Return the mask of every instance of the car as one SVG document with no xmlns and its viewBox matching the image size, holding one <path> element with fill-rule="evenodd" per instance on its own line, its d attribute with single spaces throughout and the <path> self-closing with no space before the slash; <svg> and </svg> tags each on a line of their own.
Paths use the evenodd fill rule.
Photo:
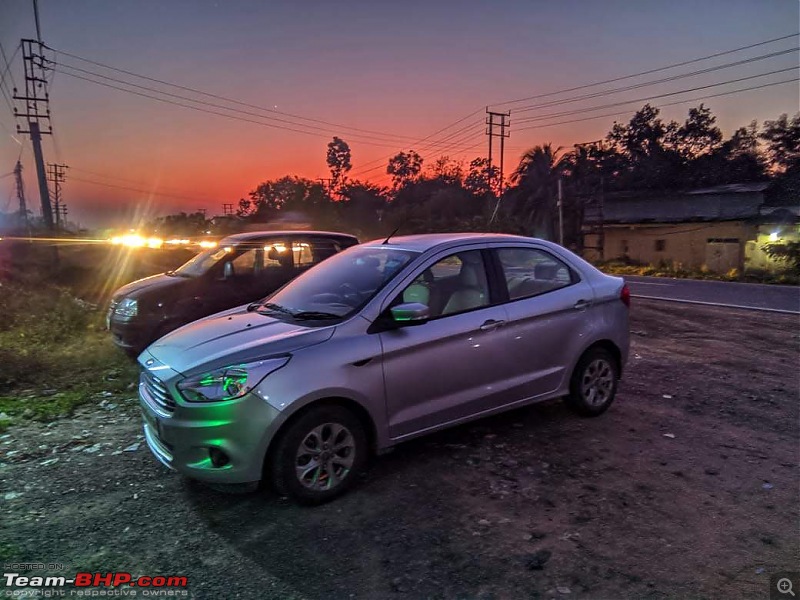
<svg viewBox="0 0 800 600">
<path fill-rule="evenodd" d="M 175 270 L 138 280 L 121 287 L 113 294 L 108 310 L 106 323 L 115 344 L 134 358 L 146 347 L 163 335 L 189 322 L 266 296 L 299 274 L 344 249 L 358 244 L 357 238 L 346 234 L 317 231 L 263 231 L 237 234 L 222 239 L 216 247 L 203 251 Z"/>
<path fill-rule="evenodd" d="M 313 268 L 262 301 L 202 319 L 168 334 L 142 352 L 139 392 L 145 440 L 157 460 L 191 478 L 221 485 L 271 480 L 278 492 L 310 505 L 330 500 L 349 488 L 371 454 L 382 453 L 398 443 L 456 424 L 563 395 L 581 415 L 598 416 L 612 404 L 629 349 L 629 291 L 623 279 L 606 275 L 566 249 L 548 241 L 509 235 L 468 233 L 405 236 L 353 246 Z"/>
</svg>

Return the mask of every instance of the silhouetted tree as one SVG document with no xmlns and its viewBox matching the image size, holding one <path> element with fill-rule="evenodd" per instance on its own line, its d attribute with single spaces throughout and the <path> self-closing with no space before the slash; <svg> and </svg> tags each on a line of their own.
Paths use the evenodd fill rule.
<svg viewBox="0 0 800 600">
<path fill-rule="evenodd" d="M 332 141 L 327 145 L 327 156 L 326 161 L 331 173 L 332 180 L 332 189 L 339 190 L 344 183 L 347 173 L 352 169 L 351 158 L 351 152 L 348 144 L 343 140 L 334 136 Z"/>
<path fill-rule="evenodd" d="M 774 167 L 779 170 L 784 171 L 799 163 L 800 163 L 800 113 L 798 113 L 790 120 L 785 112 L 777 119 L 773 121 L 766 121 L 760 138 L 767 142 L 767 153 Z"/>
<path fill-rule="evenodd" d="M 412 181 L 418 177 L 422 167 L 423 161 L 422 157 L 412 149 L 408 152 L 401 152 L 389 159 L 386 171 L 386 173 L 392 176 L 393 186 L 395 190 Z"/>
</svg>

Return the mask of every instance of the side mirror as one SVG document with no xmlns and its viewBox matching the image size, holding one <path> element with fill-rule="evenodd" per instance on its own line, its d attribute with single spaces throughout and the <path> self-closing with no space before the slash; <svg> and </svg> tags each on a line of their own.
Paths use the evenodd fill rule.
<svg viewBox="0 0 800 600">
<path fill-rule="evenodd" d="M 427 305 L 420 303 L 404 303 L 393 307 L 390 310 L 393 321 L 398 325 L 417 325 L 425 323 L 429 318 L 430 314 L 430 310 Z"/>
<path fill-rule="evenodd" d="M 233 277 L 233 267 L 231 262 L 230 261 L 226 261 L 223 266 L 223 279 L 228 279 L 232 277 Z"/>
</svg>

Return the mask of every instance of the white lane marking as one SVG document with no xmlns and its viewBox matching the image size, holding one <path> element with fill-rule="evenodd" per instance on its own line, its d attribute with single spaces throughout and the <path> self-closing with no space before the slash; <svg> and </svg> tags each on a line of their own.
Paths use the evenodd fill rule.
<svg viewBox="0 0 800 600">
<path fill-rule="evenodd" d="M 673 302 L 702 305 L 718 307 L 742 309 L 793 315 L 800 315 L 800 311 L 796 311 L 750 306 L 708 302 L 689 300 L 638 295 L 632 293 L 631 297 L 635 298 Z"/>
<path fill-rule="evenodd" d="M 646 282 L 632 281 L 627 282 L 632 285 L 640 285 L 661 286 L 666 286 L 670 287 L 674 284 L 662 283 L 654 283 Z"/>
</svg>

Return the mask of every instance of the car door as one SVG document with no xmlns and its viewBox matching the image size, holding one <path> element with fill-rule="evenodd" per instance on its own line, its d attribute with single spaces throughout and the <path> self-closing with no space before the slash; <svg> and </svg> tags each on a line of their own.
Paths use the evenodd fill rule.
<svg viewBox="0 0 800 600">
<path fill-rule="evenodd" d="M 499 328 L 506 317 L 504 308 L 496 304 L 495 293 L 490 289 L 487 271 L 487 255 L 480 248 L 454 251 L 430 260 L 416 271 L 412 281 L 405 280 L 404 285 L 387 306 L 411 302 L 426 304 L 431 312 L 428 322 L 379 332 L 382 348 L 389 435 L 395 439 L 469 416 L 496 402 L 495 385 L 502 357 Z"/>
<path fill-rule="evenodd" d="M 575 360 L 591 330 L 591 307 L 594 295 L 590 284 L 581 278 L 578 272 L 563 259 L 547 249 L 528 246 L 495 247 L 492 252 L 508 295 L 508 302 L 504 304 L 507 314 L 507 322 L 504 328 L 505 339 L 504 350 L 508 359 L 505 365 L 509 386 L 509 400 L 514 401 L 543 395 L 557 390 L 569 375 L 568 370 Z"/>
</svg>

